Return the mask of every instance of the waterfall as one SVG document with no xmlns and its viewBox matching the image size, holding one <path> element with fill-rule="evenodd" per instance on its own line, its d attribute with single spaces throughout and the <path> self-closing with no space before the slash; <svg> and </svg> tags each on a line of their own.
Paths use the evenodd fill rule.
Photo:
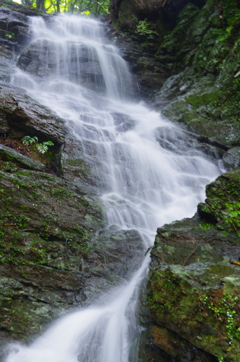
<svg viewBox="0 0 240 362">
<path fill-rule="evenodd" d="M 103 25 L 96 20 L 78 16 L 57 15 L 44 21 L 42 17 L 32 17 L 31 22 L 32 41 L 19 59 L 12 83 L 27 90 L 30 96 L 52 109 L 57 115 L 66 120 L 69 131 L 79 142 L 85 159 L 89 164 L 105 207 L 105 216 L 109 226 L 114 225 L 124 230 L 134 229 L 139 231 L 146 251 L 153 243 L 156 228 L 162 225 L 184 217 L 190 217 L 195 213 L 197 204 L 205 199 L 205 186 L 219 175 L 219 168 L 206 159 L 195 147 L 195 141 L 188 137 L 181 129 L 141 102 L 134 102 L 132 79 L 126 64 L 115 47 L 105 38 Z M 29 346 L 14 343 L 5 362 L 118 362 L 137 361 L 136 339 L 140 331 L 135 314 L 141 281 L 146 276 L 149 260 L 148 254 L 143 260 L 143 264 L 125 284 L 109 292 L 98 303 L 65 316 L 55 323 L 41 336 Z"/>
</svg>

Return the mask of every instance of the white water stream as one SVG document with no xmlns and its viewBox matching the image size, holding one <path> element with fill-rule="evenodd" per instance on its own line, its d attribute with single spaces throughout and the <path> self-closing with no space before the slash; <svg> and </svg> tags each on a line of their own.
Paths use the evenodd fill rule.
<svg viewBox="0 0 240 362">
<path fill-rule="evenodd" d="M 94 20 L 76 16 L 62 16 L 54 16 L 46 25 L 43 19 L 37 17 L 32 19 L 32 46 L 40 47 L 42 53 L 47 60 L 38 58 L 38 77 L 17 68 L 12 82 L 28 91 L 29 95 L 50 108 L 66 121 L 71 133 L 76 137 L 82 149 L 86 161 L 91 161 L 92 171 L 98 181 L 101 197 L 105 204 L 106 216 L 109 225 L 116 225 L 122 229 L 135 229 L 140 232 L 146 249 L 153 244 L 157 227 L 174 220 L 192 216 L 195 212 L 197 203 L 204 200 L 206 185 L 219 175 L 219 169 L 204 157 L 178 127 L 162 118 L 160 114 L 147 108 L 144 104 L 131 101 L 127 95 L 132 93 L 131 76 L 125 63 L 114 46 L 108 43 L 104 36 L 101 24 Z M 80 310 L 64 317 L 51 327 L 30 346 L 14 344 L 5 362 L 120 362 L 137 361 L 137 357 L 132 352 L 138 328 L 135 315 L 139 286 L 147 271 L 150 256 L 147 255 L 141 267 L 125 285 L 105 296 L 104 303 Z"/>
</svg>

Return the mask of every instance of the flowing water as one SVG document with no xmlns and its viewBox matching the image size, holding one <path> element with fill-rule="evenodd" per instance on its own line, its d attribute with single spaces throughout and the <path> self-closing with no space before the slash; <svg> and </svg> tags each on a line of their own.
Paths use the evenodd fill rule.
<svg viewBox="0 0 240 362">
<path fill-rule="evenodd" d="M 162 118 L 160 114 L 146 107 L 144 103 L 138 103 L 131 100 L 133 93 L 131 76 L 126 64 L 114 46 L 110 44 L 104 36 L 103 26 L 95 20 L 77 16 L 61 16 L 53 17 L 45 23 L 43 19 L 38 17 L 31 19 L 32 42 L 20 59 L 12 83 L 26 89 L 29 95 L 50 108 L 66 121 L 69 131 L 78 141 L 85 160 L 89 163 L 105 207 L 106 220 L 109 226 L 115 225 L 124 230 L 135 229 L 140 233 L 146 250 L 153 244 L 156 228 L 166 223 L 185 217 L 190 217 L 195 213 L 198 202 L 203 201 L 205 194 L 205 186 L 219 175 L 219 169 L 196 150 L 195 142 L 188 137 L 176 126 Z M 63 317 L 33 343 L 29 346 L 12 345 L 6 362 L 118 362 L 137 361 L 137 348 L 136 337 L 140 331 L 135 316 L 138 294 L 142 279 L 146 275 L 149 259 L 147 255 L 140 267 L 126 284 L 106 295 L 102 302 Z M 35 59 L 34 63 L 29 63 L 29 51 Z"/>
</svg>

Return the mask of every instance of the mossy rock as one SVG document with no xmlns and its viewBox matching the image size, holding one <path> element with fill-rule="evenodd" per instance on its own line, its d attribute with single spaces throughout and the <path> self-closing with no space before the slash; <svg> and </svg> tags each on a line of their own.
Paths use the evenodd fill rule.
<svg viewBox="0 0 240 362">
<path fill-rule="evenodd" d="M 226 148 L 232 148 L 240 145 L 240 123 L 239 104 L 240 100 L 239 83 L 240 76 L 239 72 L 240 58 L 239 26 L 237 20 L 239 16 L 239 9 L 236 1 L 217 6 L 216 1 L 208 0 L 202 8 L 190 3 L 180 12 L 176 25 L 172 30 L 168 30 L 163 39 L 161 34 L 154 41 L 158 44 L 154 59 L 159 62 L 157 68 L 165 71 L 165 84 L 163 75 L 158 71 L 152 71 L 153 67 L 142 69 L 143 75 L 151 70 L 153 79 L 155 73 L 155 81 L 147 83 L 148 91 L 155 107 L 159 108 L 170 120 L 184 124 L 193 132 L 204 135 Z M 143 81 L 143 94 L 147 94 Z M 149 28 L 156 23 L 149 21 Z M 146 53 L 145 57 L 149 57 L 146 47 Z M 159 84 L 163 85 L 159 91 Z"/>
<path fill-rule="evenodd" d="M 28 341 L 37 334 L 49 323 L 68 311 L 80 306 L 87 305 L 111 288 L 122 283 L 124 278 L 128 278 L 135 269 L 139 267 L 143 257 L 143 251 L 140 245 L 142 239 L 135 230 L 122 231 L 117 228 L 106 229 L 102 213 L 101 201 L 95 196 L 91 197 L 84 191 L 74 184 L 57 176 L 38 171 L 23 169 L 14 159 L 9 162 L 8 169 L 4 168 L 4 163 L 0 163 L 0 201 L 2 206 L 0 216 L 0 306 L 1 314 L 0 323 L 1 347 L 12 340 Z M 80 163 L 74 160 L 73 165 Z"/>
<path fill-rule="evenodd" d="M 239 197 L 240 185 L 239 171 L 223 174 L 214 182 L 207 186 L 207 198 L 205 202 L 198 205 L 198 214 L 193 218 L 175 222 L 169 225 L 165 225 L 157 230 L 157 234 L 154 246 L 151 253 L 152 258 L 147 293 L 147 307 L 152 319 L 152 325 L 149 329 L 150 336 L 153 340 L 153 345 L 164 351 L 177 361 L 184 361 L 183 354 L 190 355 L 192 360 L 204 352 L 201 360 L 206 361 L 224 360 L 229 361 L 239 361 L 240 335 L 239 324 L 240 296 L 240 264 L 239 259 L 240 249 L 239 220 L 240 212 Z M 165 336 L 162 341 L 160 335 Z"/>
<path fill-rule="evenodd" d="M 218 229 L 228 231 L 236 234 L 240 239 L 240 204 L 239 200 L 240 186 L 240 171 L 233 172 L 227 173 L 221 176 L 214 182 L 207 186 L 206 190 L 207 198 L 205 202 L 198 205 L 198 211 L 201 217 L 210 223 L 216 224 Z"/>
</svg>

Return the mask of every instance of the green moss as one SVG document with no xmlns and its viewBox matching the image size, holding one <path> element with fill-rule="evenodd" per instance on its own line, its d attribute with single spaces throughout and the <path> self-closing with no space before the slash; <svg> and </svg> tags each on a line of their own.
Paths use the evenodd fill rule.
<svg viewBox="0 0 240 362">
<path fill-rule="evenodd" d="M 225 295 L 222 289 L 217 290 L 202 286 L 202 294 L 200 289 L 194 288 L 193 284 L 188 282 L 188 272 L 184 270 L 184 274 L 179 275 L 179 267 L 177 272 L 172 269 L 167 269 L 160 271 L 153 272 L 151 275 L 151 288 L 148 294 L 148 307 L 155 319 L 160 324 L 171 325 L 171 329 L 177 332 L 179 331 L 181 336 L 201 348 L 217 357 L 223 356 L 223 350 L 228 350 L 227 355 L 232 357 L 236 361 L 240 341 L 239 326 L 240 319 L 238 309 L 240 306 L 240 299 L 236 289 L 231 295 Z M 226 275 L 230 272 L 226 270 Z M 196 335 L 199 336 L 196 340 Z"/>
<path fill-rule="evenodd" d="M 0 264 L 10 264 L 17 266 L 44 265 L 58 265 L 62 268 L 75 269 L 78 264 L 75 260 L 88 255 L 93 248 L 93 243 L 88 243 L 94 230 L 94 225 L 102 224 L 99 207 L 94 205 L 90 206 L 90 200 L 80 196 L 66 186 L 66 182 L 54 176 L 42 173 L 32 171 L 24 172 L 23 171 L 16 174 L 8 174 L 1 171 L 1 190 L 0 197 L 2 208 L 2 212 L 0 215 L 0 235 L 3 242 L 0 244 Z M 57 241 L 59 244 L 58 252 L 49 248 L 49 240 Z M 33 242 L 37 239 L 37 243 Z"/>
<path fill-rule="evenodd" d="M 85 162 L 83 159 L 67 159 L 66 162 L 67 164 L 75 166 L 82 166 L 86 163 Z"/>
<path fill-rule="evenodd" d="M 167 92 L 167 99 L 173 98 L 173 101 L 168 101 L 163 113 L 172 120 L 188 125 L 190 130 L 206 136 L 229 147 L 240 145 L 240 91 L 240 77 L 239 68 L 240 64 L 239 17 L 239 8 L 236 0 L 222 2 L 213 0 L 208 0 L 201 10 L 189 3 L 182 11 L 175 27 L 159 45 L 157 57 L 164 69 L 170 67 L 172 75 L 179 74 L 173 81 L 172 89 L 169 93 L 169 85 L 156 95 L 156 105 L 159 97 L 164 99 Z M 225 39 L 221 38 L 223 34 L 227 35 Z"/>
<path fill-rule="evenodd" d="M 221 94 L 221 92 L 217 90 L 216 90 L 212 92 L 203 93 L 199 94 L 193 94 L 186 97 L 186 101 L 190 104 L 197 107 L 209 105 L 212 102 L 214 102 L 218 100 Z"/>
<path fill-rule="evenodd" d="M 206 219 L 210 219 L 217 223 L 217 227 L 226 231 L 236 233 L 240 239 L 240 203 L 238 200 L 240 189 L 240 171 L 232 172 L 219 177 L 216 182 L 211 184 L 207 186 L 207 199 L 205 204 L 199 204 L 199 210 L 202 217 Z"/>
<path fill-rule="evenodd" d="M 136 5 L 134 2 L 130 2 L 126 0 L 123 0 L 122 2 L 118 16 L 118 21 L 116 24 L 120 29 L 125 30 L 130 30 L 135 29 L 136 25 L 138 20 L 136 14 Z"/>
</svg>

